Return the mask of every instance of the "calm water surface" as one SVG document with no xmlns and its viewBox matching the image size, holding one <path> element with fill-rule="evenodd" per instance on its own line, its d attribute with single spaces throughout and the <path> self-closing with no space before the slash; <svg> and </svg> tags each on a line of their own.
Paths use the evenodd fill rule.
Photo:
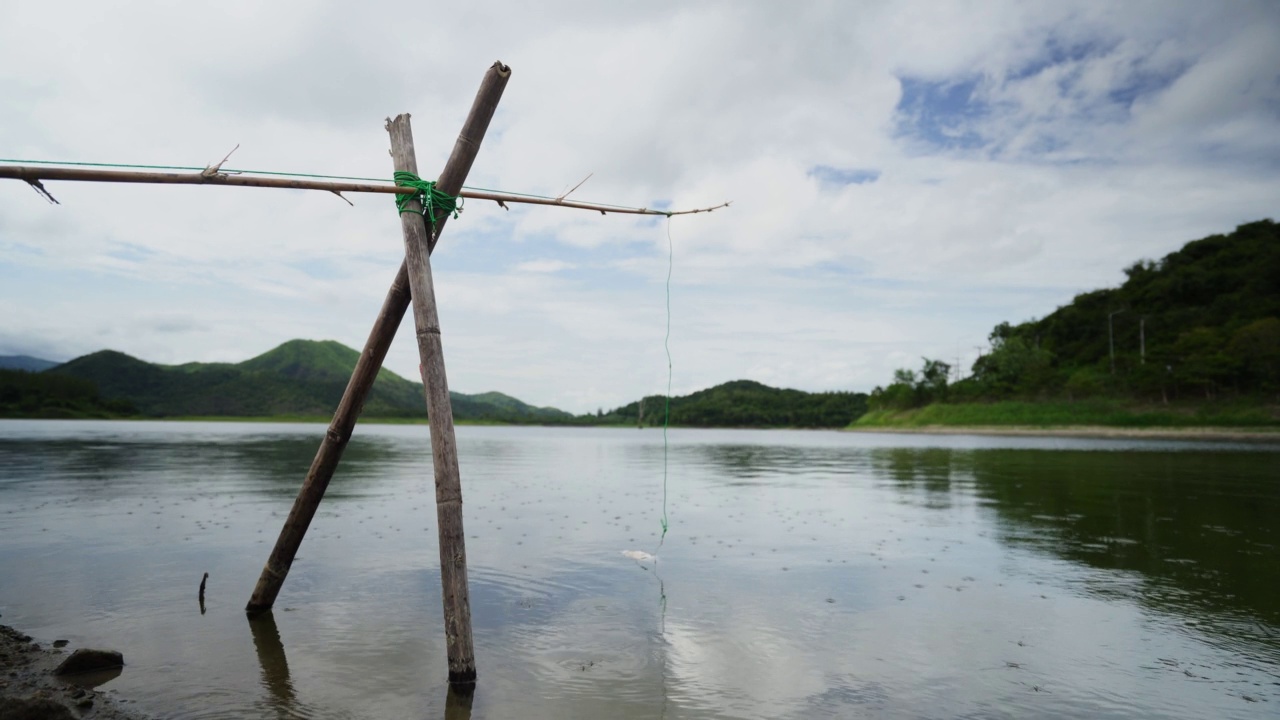
<svg viewBox="0 0 1280 720">
<path fill-rule="evenodd" d="M 1159 441 L 908 436 L 804 432 L 672 431 L 667 535 L 659 550 L 663 447 L 660 431 L 461 427 L 458 431 L 479 681 L 471 712 L 473 718 L 987 718 L 1252 718 L 1280 716 L 1280 458 L 1274 447 Z M 448 705 L 428 431 L 424 426 L 360 426 L 271 615 L 250 624 L 244 606 L 324 430 L 320 425 L 0 421 L 0 618 L 37 638 L 121 649 L 129 665 L 104 688 L 157 716 L 183 718 L 465 718 Z M 629 560 L 623 550 L 656 551 L 657 565 Z M 205 613 L 195 594 L 203 572 L 210 573 Z"/>
</svg>

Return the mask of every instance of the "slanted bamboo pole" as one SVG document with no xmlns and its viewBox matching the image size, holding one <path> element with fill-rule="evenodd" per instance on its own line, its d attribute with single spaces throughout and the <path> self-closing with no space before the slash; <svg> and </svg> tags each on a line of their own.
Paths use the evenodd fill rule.
<svg viewBox="0 0 1280 720">
<path fill-rule="evenodd" d="M 430 260 L 430 247 L 439 236 L 434 227 L 429 233 L 420 203 L 415 200 L 408 203 L 400 215 L 416 331 L 429 419 L 437 509 L 441 582 L 450 684 L 474 683 L 476 678 L 470 614 L 460 478 L 452 411 L 448 388 Z M 387 123 L 395 170 L 417 173 L 417 166 L 409 114 L 402 114 Z"/>
<path fill-rule="evenodd" d="M 293 561 L 351 436 L 356 422 L 375 380 L 410 301 L 406 267 L 402 263 L 385 299 L 347 386 L 273 549 L 260 575 L 246 608 L 251 616 L 271 609 L 284 583 Z"/>
<path fill-rule="evenodd" d="M 349 192 L 394 194 L 412 192 L 412 189 L 389 184 L 354 182 L 341 182 L 295 178 L 266 177 L 244 174 L 213 173 L 147 172 L 0 164 L 0 178 L 19 179 L 34 185 L 43 180 L 162 184 L 212 185 L 310 190 L 321 190 L 336 193 Z M 673 211 L 619 206 L 610 204 L 574 201 L 558 198 L 546 198 L 522 194 L 483 190 L 464 190 L 459 186 L 451 195 L 477 200 L 490 200 L 500 204 L 509 203 L 543 205 L 598 211 L 603 214 L 611 213 L 670 216 L 708 212 L 728 206 L 727 202 L 712 207 Z"/>
<path fill-rule="evenodd" d="M 410 301 L 407 266 L 402 262 L 323 440 L 270 556 L 263 569 L 246 608 L 250 615 L 268 610 L 273 606 L 303 539 L 336 468 Z M 510 69 L 499 62 L 494 64 L 485 75 L 470 112 L 440 179 L 450 181 L 450 186 L 437 185 L 444 191 L 461 186 L 472 164 L 510 74 Z M 448 216 L 442 212 L 436 219 L 437 237 Z"/>
</svg>

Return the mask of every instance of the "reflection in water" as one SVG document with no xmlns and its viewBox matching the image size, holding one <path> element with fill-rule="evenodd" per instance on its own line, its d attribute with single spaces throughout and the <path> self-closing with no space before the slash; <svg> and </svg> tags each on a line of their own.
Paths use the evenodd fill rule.
<svg viewBox="0 0 1280 720">
<path fill-rule="evenodd" d="M 272 611 L 268 610 L 248 619 L 261 672 L 261 684 L 269 692 L 268 706 L 276 712 L 277 717 L 306 717 L 298 713 L 296 695 L 290 676 L 288 664 L 284 648 Z"/>
<path fill-rule="evenodd" d="M 1111 599 L 1133 599 L 1182 616 L 1195 617 L 1199 627 L 1232 636 L 1270 637 L 1280 628 L 1280 601 L 1275 518 L 1280 517 L 1280 494 L 1273 479 L 1280 476 L 1277 454 L 1185 452 L 1167 453 L 1056 452 L 1040 450 L 957 450 L 942 448 L 896 448 L 874 451 L 875 465 L 908 497 L 923 489 L 934 507 L 946 505 L 953 493 L 974 494 L 997 515 L 999 538 L 1012 546 L 1033 548 L 1088 567 L 1124 573 L 1101 576 L 1082 590 Z"/>
<path fill-rule="evenodd" d="M 248 618 L 261 673 L 261 685 L 267 692 L 266 706 L 277 718 L 308 718 L 317 716 L 312 710 L 298 700 L 296 691 L 290 675 L 288 662 L 282 640 L 272 610 Z M 459 686 L 449 686 L 444 707 L 444 720 L 470 720 L 474 697 L 475 685 Z"/>
<path fill-rule="evenodd" d="M 39 638 L 122 645 L 132 667 L 111 688 L 161 716 L 341 720 L 364 717 L 493 717 L 742 718 L 876 717 L 1252 717 L 1280 703 L 1280 619 L 1277 614 L 1280 453 L 1114 442 L 856 436 L 838 433 L 676 431 L 671 434 L 670 521 L 659 567 L 634 567 L 619 551 L 659 545 L 663 448 L 660 432 L 459 427 L 477 654 L 483 682 L 476 696 L 446 689 L 428 433 L 423 427 L 370 427 L 358 431 L 310 531 L 277 609 L 252 620 L 246 638 L 241 607 L 304 476 L 324 427 L 145 423 L 9 424 L 0 423 L 0 603 L 5 619 Z M 204 569 L 219 580 L 198 623 L 190 612 L 190 582 Z"/>
<path fill-rule="evenodd" d="M 475 689 L 475 685 L 454 686 L 450 684 L 447 693 L 444 716 L 446 720 L 470 720 Z"/>
<path fill-rule="evenodd" d="M 124 668 L 119 666 L 68 676 L 62 676 L 62 681 L 74 685 L 86 688 L 95 689 L 121 676 Z M 11 716 L 0 716 L 7 718 Z"/>
</svg>

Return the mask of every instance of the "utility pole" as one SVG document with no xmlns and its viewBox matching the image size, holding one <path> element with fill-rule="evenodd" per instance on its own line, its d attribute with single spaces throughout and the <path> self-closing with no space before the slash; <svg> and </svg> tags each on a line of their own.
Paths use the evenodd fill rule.
<svg viewBox="0 0 1280 720">
<path fill-rule="evenodd" d="M 1110 372 L 1113 376 L 1115 373 L 1114 341 L 1113 326 L 1113 319 L 1115 315 L 1125 312 L 1127 310 L 1121 309 L 1122 310 L 1112 311 L 1108 316 L 1109 349 L 1110 361 Z"/>
</svg>

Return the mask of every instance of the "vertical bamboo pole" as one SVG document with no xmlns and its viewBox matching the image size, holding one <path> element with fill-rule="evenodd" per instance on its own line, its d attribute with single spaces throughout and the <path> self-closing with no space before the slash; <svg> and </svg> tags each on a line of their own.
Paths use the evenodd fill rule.
<svg viewBox="0 0 1280 720">
<path fill-rule="evenodd" d="M 407 266 L 402 262 L 324 438 L 274 547 L 262 571 L 246 608 L 250 615 L 270 609 L 276 600 L 302 541 L 336 468 L 410 301 Z M 458 194 L 472 165 L 510 74 L 510 68 L 497 61 L 486 73 L 448 161 L 437 182 L 437 187 L 452 195 Z M 429 249 L 433 249 L 448 215 L 441 213 L 436 216 L 435 231 Z"/>
<path fill-rule="evenodd" d="M 401 214 L 401 219 L 413 312 L 429 417 L 437 509 L 442 592 L 450 684 L 473 683 L 476 677 L 470 616 L 460 479 L 453 419 L 442 348 L 440 324 L 435 299 L 429 248 L 434 233 L 429 233 L 419 202 L 412 200 Z M 387 123 L 396 171 L 418 172 L 409 115 L 402 114 Z"/>
</svg>

